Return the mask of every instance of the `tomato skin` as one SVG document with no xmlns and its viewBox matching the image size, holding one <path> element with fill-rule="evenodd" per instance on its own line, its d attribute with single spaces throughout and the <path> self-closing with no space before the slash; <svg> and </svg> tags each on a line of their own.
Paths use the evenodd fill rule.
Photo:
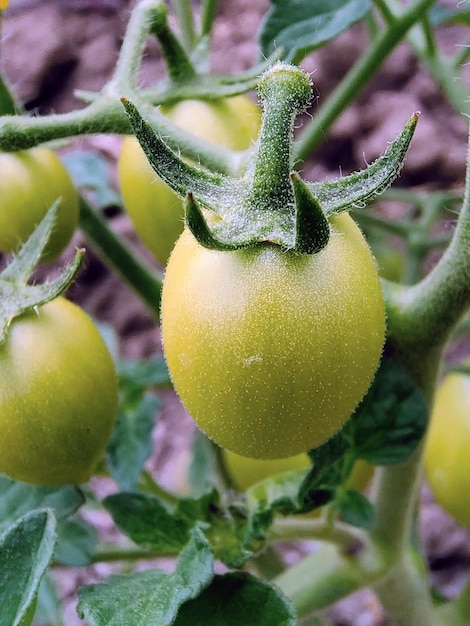
<svg viewBox="0 0 470 626">
<path fill-rule="evenodd" d="M 165 265 L 172 249 L 184 226 L 184 214 L 182 200 L 155 174 L 137 140 L 134 136 L 129 136 L 124 139 L 118 163 L 118 173 L 120 188 L 125 208 L 140 238 L 160 262 Z M 218 145 L 235 150 L 246 150 L 257 137 L 261 119 L 259 108 L 245 96 L 238 96 L 233 98 L 208 102 L 193 100 L 182 101 L 170 107 L 162 107 L 161 111 L 176 125 L 197 136 Z"/>
<path fill-rule="evenodd" d="M 225 464 L 230 476 L 239 490 L 245 491 L 258 482 L 280 473 L 289 471 L 306 469 L 312 466 L 312 462 L 308 454 L 304 453 L 293 456 L 280 459 L 274 459 L 266 460 L 250 458 L 235 454 L 225 449 L 222 456 Z M 345 484 L 345 488 L 353 488 L 359 491 L 363 491 L 369 482 L 374 472 L 374 467 L 365 461 L 359 460 L 354 465 L 352 471 Z"/>
<path fill-rule="evenodd" d="M 470 499 L 469 486 L 470 464 L 470 375 L 455 372 L 447 375 L 437 390 L 425 450 L 425 474 L 432 492 L 439 504 L 463 526 L 470 528 Z"/>
<path fill-rule="evenodd" d="M 318 446 L 340 429 L 367 390 L 376 370 L 384 342 L 385 322 L 384 302 L 375 262 L 359 229 L 347 214 L 331 218 L 331 236 L 328 245 L 318 254 L 299 255 L 268 244 L 233 252 L 214 251 L 201 247 L 187 229 L 179 239 L 168 262 L 163 288 L 161 316 L 163 346 L 175 388 L 186 408 L 201 429 L 220 446 L 243 456 L 266 459 L 292 456 Z"/>
<path fill-rule="evenodd" d="M 303 453 L 289 457 L 280 459 L 260 460 L 238 455 L 228 450 L 223 450 L 223 459 L 229 474 L 237 488 L 241 491 L 245 491 L 253 485 L 263 480 L 280 473 L 289 471 L 306 469 L 311 466 L 311 460 L 307 453 Z"/>
<path fill-rule="evenodd" d="M 51 206 L 60 197 L 61 202 L 51 237 L 42 256 L 42 260 L 49 261 L 59 256 L 68 244 L 77 226 L 79 213 L 78 196 L 72 181 L 64 165 L 52 150 L 40 147 L 13 153 L 0 152 L 0 251 L 10 253 L 17 249 L 20 244 L 26 240 Z"/>
<path fill-rule="evenodd" d="M 113 361 L 99 332 L 87 315 L 78 306 L 60 297 L 33 312 L 22 315 L 13 321 L 6 339 L 0 350 L 0 471 L 12 478 L 41 485 L 79 484 L 88 480 L 102 455 L 116 420 L 118 399 L 117 382 Z"/>
</svg>

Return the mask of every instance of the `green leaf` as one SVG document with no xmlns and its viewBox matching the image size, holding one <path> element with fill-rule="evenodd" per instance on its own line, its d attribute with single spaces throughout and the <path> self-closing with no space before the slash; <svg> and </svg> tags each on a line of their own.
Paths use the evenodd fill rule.
<svg viewBox="0 0 470 626">
<path fill-rule="evenodd" d="M 160 405 L 160 399 L 155 394 L 144 394 L 138 401 L 136 405 L 123 402 L 120 408 L 117 421 L 106 450 L 106 457 L 108 468 L 112 476 L 123 490 L 132 490 L 137 484 L 145 463 L 152 451 L 152 431 L 155 424 L 155 414 Z"/>
<path fill-rule="evenodd" d="M 196 598 L 184 604 L 181 608 L 173 626 L 245 626 L 249 625 L 264 626 L 295 626 L 297 621 L 294 609 L 289 600 L 274 586 L 257 578 L 250 574 L 240 572 L 216 576 L 210 585 Z"/>
<path fill-rule="evenodd" d="M 188 471 L 188 476 L 192 497 L 198 497 L 215 487 L 220 486 L 220 475 L 217 458 L 217 450 L 215 444 L 206 436 L 201 431 L 196 430 L 193 438 L 192 447 L 192 456 Z"/>
<path fill-rule="evenodd" d="M 177 553 L 188 541 L 190 528 L 187 519 L 179 518 L 168 510 L 156 497 L 146 494 L 124 492 L 109 496 L 102 501 L 104 506 L 112 516 L 118 528 L 132 539 L 136 544 L 146 546 L 164 553 Z"/>
<path fill-rule="evenodd" d="M 152 495 L 137 493 L 121 493 L 108 496 L 103 502 L 119 529 L 136 543 L 163 554 L 176 554 L 187 542 L 193 528 L 199 526 L 204 529 L 217 557 L 228 565 L 234 567 L 240 567 L 252 555 L 251 551 L 245 548 L 246 532 L 246 516 L 221 507 L 217 491 L 212 490 L 196 498 L 181 498 L 174 509 L 170 511 L 159 499 Z"/>
<path fill-rule="evenodd" d="M 139 389 L 140 390 L 171 385 L 171 381 L 168 369 L 165 360 L 162 356 L 156 356 L 146 359 L 130 360 L 122 359 L 118 364 L 118 372 L 121 388 L 126 394 L 127 388 Z"/>
<path fill-rule="evenodd" d="M 105 583 L 82 587 L 79 591 L 78 615 L 90 626 L 169 626 L 174 623 L 180 607 L 189 600 L 198 596 L 210 583 L 213 577 L 213 558 L 209 544 L 200 530 L 196 527 L 191 534 L 190 540 L 179 556 L 174 573 L 169 574 L 157 569 L 126 575 L 108 577 Z"/>
<path fill-rule="evenodd" d="M 27 281 L 41 257 L 42 252 L 47 244 L 55 222 L 60 201 L 58 199 L 49 209 L 44 217 L 38 224 L 31 235 L 15 254 L 9 263 L 0 274 L 0 343 L 5 341 L 10 323 L 13 319 L 26 312 L 46 303 L 64 292 L 73 281 L 82 264 L 84 257 L 84 250 L 77 250 L 73 261 L 64 267 L 57 278 L 49 280 L 42 284 L 27 284 Z"/>
<path fill-rule="evenodd" d="M 59 520 L 57 529 L 58 539 L 54 557 L 55 561 L 66 565 L 78 567 L 87 565 L 91 563 L 91 557 L 97 542 L 97 534 L 95 528 L 89 523 L 82 519 L 79 518 L 71 520 Z"/>
<path fill-rule="evenodd" d="M 109 162 L 98 152 L 82 150 L 71 152 L 62 156 L 61 159 L 66 167 L 76 187 L 85 192 L 89 192 L 90 198 L 93 204 L 99 208 L 104 208 L 112 206 L 121 206 L 121 201 L 120 197 L 112 187 Z"/>
<path fill-rule="evenodd" d="M 59 601 L 56 590 L 50 577 L 46 572 L 46 574 L 41 581 L 37 598 L 37 606 L 35 615 L 33 621 L 33 626 L 43 626 L 47 623 L 47 626 L 65 626 L 62 617 Z"/>
<path fill-rule="evenodd" d="M 59 488 L 49 487 L 41 487 L 13 480 L 6 477 L 0 476 L 0 532 L 27 512 L 40 508 L 53 509 L 57 518 L 65 517 L 76 511 L 84 502 L 84 495 L 77 487 L 67 486 Z"/>
<path fill-rule="evenodd" d="M 384 356 L 375 378 L 367 394 L 342 432 L 352 442 L 357 457 L 376 465 L 389 465 L 406 461 L 424 435 L 428 418 L 428 406 L 421 391 L 400 364 L 393 357 Z"/>
<path fill-rule="evenodd" d="M 369 528 L 373 521 L 374 513 L 373 507 L 367 498 L 361 493 L 354 489 L 338 489 L 336 495 L 334 503 L 335 508 L 339 511 L 340 516 L 342 520 L 355 526 Z"/>
<path fill-rule="evenodd" d="M 36 601 L 36 597 L 41 579 L 53 556 L 56 536 L 55 530 L 56 524 L 53 512 L 48 509 L 40 509 L 26 514 L 0 536 L 0 561 L 3 573 L 0 577 L 0 626 L 29 626 L 32 619 L 32 609 Z"/>
<path fill-rule="evenodd" d="M 302 510 L 303 504 L 300 494 L 301 487 L 310 470 L 294 470 L 281 473 L 259 482 L 247 490 L 246 495 L 249 509 L 251 513 L 250 522 L 250 533 L 254 538 L 263 539 L 265 531 L 270 525 L 276 513 L 287 515 Z"/>
<path fill-rule="evenodd" d="M 272 5 L 266 14 L 261 26 L 259 40 L 263 57 L 271 54 L 278 48 L 282 48 L 282 58 L 287 61 L 298 63 L 311 51 L 323 45 L 347 29 L 354 23 L 364 18 L 371 8 L 371 0 L 317 0 L 313 2 L 309 0 L 271 0 Z"/>
</svg>

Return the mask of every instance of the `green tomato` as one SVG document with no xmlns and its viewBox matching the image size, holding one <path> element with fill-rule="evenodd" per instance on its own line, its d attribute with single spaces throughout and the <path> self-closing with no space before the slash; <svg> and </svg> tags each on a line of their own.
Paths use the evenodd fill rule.
<svg viewBox="0 0 470 626">
<path fill-rule="evenodd" d="M 380 276 L 392 282 L 400 282 L 403 274 L 405 264 L 404 261 L 404 256 L 396 249 L 386 244 L 379 243 L 375 245 L 372 244 L 374 255 L 377 261 Z"/>
<path fill-rule="evenodd" d="M 140 238 L 162 264 L 166 264 L 168 257 L 184 227 L 182 200 L 154 172 L 135 137 L 129 136 L 124 139 L 118 163 L 118 175 L 121 192 L 125 208 Z M 235 150 L 246 150 L 256 138 L 259 130 L 261 118 L 259 108 L 245 96 L 238 96 L 233 98 L 208 102 L 193 100 L 186 100 L 170 107 L 162 107 L 161 111 L 175 124 L 190 133 L 220 146 Z"/>
<path fill-rule="evenodd" d="M 264 460 L 247 457 L 236 454 L 224 449 L 222 454 L 224 462 L 229 474 L 237 488 L 242 491 L 246 491 L 251 486 L 263 480 L 281 473 L 296 470 L 300 470 L 305 469 L 311 466 L 311 460 L 307 453 L 304 453 L 285 458 Z"/>
<path fill-rule="evenodd" d="M 290 471 L 306 469 L 312 466 L 312 461 L 307 453 L 300 454 L 286 458 L 265 460 L 261 459 L 255 459 L 239 455 L 224 449 L 222 453 L 223 460 L 229 474 L 237 488 L 244 491 L 259 482 L 277 474 Z M 345 484 L 345 488 L 352 488 L 362 491 L 366 488 L 374 472 L 374 467 L 365 461 L 359 460 L 354 464 L 352 471 Z"/>
<path fill-rule="evenodd" d="M 0 251 L 8 253 L 15 251 L 28 238 L 47 211 L 57 199 L 61 198 L 58 214 L 50 239 L 42 256 L 42 260 L 50 261 L 60 255 L 70 241 L 77 226 L 79 213 L 78 196 L 67 170 L 55 153 L 47 148 L 34 148 L 29 150 L 12 153 L 0 152 Z"/>
<path fill-rule="evenodd" d="M 179 239 L 168 262 L 163 288 L 161 317 L 163 345 L 174 386 L 186 408 L 201 429 L 220 446 L 243 456 L 266 459 L 292 456 L 318 446 L 340 429 L 366 392 L 374 376 L 382 351 L 385 329 L 384 302 L 375 261 L 363 236 L 348 214 L 332 217 L 330 241 L 321 252 L 309 255 L 283 251 L 279 246 L 266 244 L 233 252 L 213 251 L 200 246 L 187 229 Z"/>
<path fill-rule="evenodd" d="M 470 495 L 469 491 L 470 459 L 470 375 L 455 372 L 447 375 L 437 391 L 425 451 L 425 473 L 431 490 L 439 504 L 463 526 L 470 528 Z"/>
<path fill-rule="evenodd" d="M 58 298 L 34 311 L 13 320 L 4 343 L 0 347 L 0 471 L 11 478 L 42 485 L 80 484 L 88 480 L 102 455 L 116 420 L 118 399 L 117 382 L 113 361 L 99 332 L 87 315 L 77 306 L 63 298 Z"/>
</svg>

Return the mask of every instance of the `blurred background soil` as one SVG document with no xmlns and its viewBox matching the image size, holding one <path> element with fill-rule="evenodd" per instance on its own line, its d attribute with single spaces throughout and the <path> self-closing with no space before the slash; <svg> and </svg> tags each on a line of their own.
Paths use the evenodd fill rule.
<svg viewBox="0 0 470 626">
<path fill-rule="evenodd" d="M 408 46 L 401 44 L 366 88 L 329 131 L 322 146 L 303 168 L 308 179 L 332 178 L 359 169 L 382 153 L 413 112 L 421 111 L 422 115 L 398 186 L 431 189 L 462 188 L 466 152 L 467 120 L 453 110 Z M 37 114 L 61 113 L 83 106 L 76 90 L 97 91 L 103 86 L 113 69 L 129 14 L 136 0 L 11 0 L 2 24 L 2 65 L 15 91 L 28 110 Z M 89 251 L 87 265 L 69 295 L 100 321 L 111 323 L 119 335 L 121 353 L 131 358 L 161 352 L 159 332 L 149 314 L 134 294 Z M 433 582 L 445 596 L 454 596 L 467 581 L 470 565 L 470 534 L 460 528 L 434 504 L 428 491 L 423 488 L 420 535 L 433 571 Z M 256 36 L 260 21 L 269 5 L 268 0 L 234 0 L 221 3 L 214 34 L 213 72 L 230 73 L 246 69 L 259 59 Z M 186 458 L 189 439 L 194 427 L 172 392 L 167 391 L 154 431 L 155 448 L 147 467 L 166 485 L 172 487 L 177 479 L 175 469 Z M 364 51 L 368 40 L 361 26 L 355 26 L 306 60 L 302 66 L 312 74 L 317 95 L 311 113 L 321 106 L 352 64 Z M 329 614 L 335 626 L 390 626 L 371 593 L 365 590 L 338 604 Z M 79 624 L 73 610 L 77 584 L 101 579 L 109 573 L 110 566 L 98 565 L 59 576 L 63 596 L 70 598 L 66 625 Z M 113 180 L 121 137 L 100 135 L 75 140 L 66 149 L 95 149 L 107 158 Z M 117 209 L 112 216 L 113 228 L 129 241 L 149 263 L 160 269 L 148 251 L 137 241 L 127 217 Z M 149 83 L 163 75 L 164 70 L 157 45 L 149 44 L 141 72 L 142 83 Z M 450 51 L 467 40 L 461 27 L 445 27 L 440 34 L 443 50 Z M 99 516 L 92 519 L 105 535 L 113 535 L 112 525 L 106 517 Z M 285 547 L 286 560 L 298 559 L 298 551 Z M 108 488 L 98 481 L 95 485 L 97 491 Z M 84 243 L 78 232 L 74 244 Z"/>
</svg>

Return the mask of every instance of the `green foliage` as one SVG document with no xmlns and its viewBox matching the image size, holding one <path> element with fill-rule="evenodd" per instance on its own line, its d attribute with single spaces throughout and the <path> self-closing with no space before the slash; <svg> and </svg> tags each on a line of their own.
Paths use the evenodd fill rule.
<svg viewBox="0 0 470 626">
<path fill-rule="evenodd" d="M 35 602 L 40 581 L 50 562 L 53 554 L 56 539 L 55 530 L 56 525 L 54 515 L 50 509 L 39 509 L 26 514 L 0 536 L 0 561 L 3 571 L 9 574 L 0 576 L 0 626 L 29 626 L 33 617 L 30 608 Z"/>
<path fill-rule="evenodd" d="M 95 206 L 99 208 L 104 208 L 112 206 L 121 206 L 121 201 L 120 197 L 112 187 L 110 176 L 110 170 L 109 165 L 105 158 L 97 152 L 91 151 L 76 151 L 64 155 L 62 159 L 76 187 L 88 196 Z"/>
<path fill-rule="evenodd" d="M 168 574 L 161 570 L 153 569 L 128 575 L 111 576 L 103 584 L 83 586 L 79 592 L 78 614 L 91 626 L 104 626 L 108 624 L 115 626 L 128 626 L 133 623 L 143 626 L 169 626 L 173 624 L 179 609 L 185 602 L 199 595 L 213 579 L 213 558 L 209 545 L 199 529 L 195 528 L 180 555 L 173 573 Z"/>
<path fill-rule="evenodd" d="M 337 180 L 299 184 L 291 165 L 297 158 L 303 163 L 347 105 L 362 91 L 396 45 L 406 38 L 457 111 L 464 111 L 469 92 L 460 72 L 470 55 L 463 40 L 453 57 L 440 52 L 436 28 L 446 24 L 470 25 L 470 12 L 465 2 L 449 9 L 430 0 L 406 2 L 358 0 L 273 0 L 258 30 L 261 53 L 296 63 L 362 19 L 371 37 L 369 47 L 311 121 L 307 119 L 297 141 L 279 159 L 292 193 L 284 204 L 291 210 L 297 204 L 296 223 L 321 225 L 321 216 L 351 209 L 378 253 L 388 254 L 391 236 L 400 238 L 405 252 L 393 286 L 383 283 L 389 312 L 389 335 L 382 363 L 368 392 L 345 426 L 322 446 L 310 451 L 311 469 L 280 474 L 260 482 L 241 495 L 229 486 L 215 445 L 199 434 L 195 439 L 188 474 L 190 495 L 170 494 L 144 469 L 151 452 L 155 413 L 161 406 L 160 389 L 172 386 L 162 357 L 133 361 L 116 358 L 120 387 L 120 413 L 104 457 L 110 476 L 104 479 L 117 490 L 100 502 L 89 489 L 38 487 L 0 477 L 0 626 L 64 626 L 58 597 L 47 568 L 57 564 L 79 568 L 101 560 L 118 560 L 119 574 L 80 589 L 78 614 L 90 626 L 247 626 L 284 626 L 323 623 L 310 613 L 366 585 L 372 585 L 396 625 L 408 626 L 411 609 L 419 626 L 463 625 L 470 621 L 470 588 L 449 602 L 428 591 L 423 557 L 410 558 L 410 511 L 415 510 L 420 458 L 435 381 L 452 328 L 469 307 L 468 248 L 470 213 L 470 174 L 455 233 L 441 233 L 437 227 L 447 206 L 457 216 L 461 192 L 404 192 L 387 198 L 407 202 L 410 208 L 402 221 L 387 219 L 362 208 L 384 190 L 398 174 L 418 119 L 415 114 L 386 153 L 368 168 Z M 215 1 L 201 2 L 201 28 L 196 28 L 182 2 L 175 2 L 181 28 L 172 32 L 163 4 L 147 0 L 136 4 L 114 74 L 100 94 L 81 94 L 91 103 L 78 112 L 38 117 L 23 114 L 6 80 L 0 77 L 0 147 L 11 150 L 77 134 L 130 132 L 130 125 L 118 98 L 125 96 L 133 125 L 155 166 L 176 177 L 175 187 L 187 200 L 187 216 L 213 248 L 225 249 L 244 244 L 232 207 L 246 204 L 259 190 L 254 189 L 255 150 L 240 153 L 213 147 L 170 125 L 156 106 L 199 97 L 210 100 L 237 94 L 253 88 L 274 57 L 236 76 L 213 76 L 207 73 L 210 32 L 215 13 Z M 147 266 L 113 232 L 102 209 L 122 206 L 113 186 L 107 161 L 99 154 L 89 151 L 69 154 L 63 159 L 82 194 L 81 229 L 101 258 L 126 281 L 158 321 L 162 276 Z M 0 319 L 6 333 L 10 319 L 64 291 L 79 269 L 81 253 L 59 278 L 33 285 L 29 278 L 53 227 L 55 207 L 0 276 Z M 276 539 L 296 540 L 299 527 L 306 538 L 326 540 L 327 544 L 267 583 L 284 565 L 263 560 Z M 166 79 L 142 90 L 136 80 L 149 35 L 160 44 L 168 71 Z M 101 544 L 94 527 L 79 508 L 108 512 L 123 535 L 108 545 Z M 345 486 L 356 462 L 361 459 L 380 467 L 368 496 Z M 135 563 L 124 559 L 143 559 L 136 569 L 149 566 L 146 558 L 171 557 L 175 565 L 168 571 L 156 568 L 133 571 Z M 443 259 L 423 281 L 427 255 L 450 245 Z M 303 225 L 295 240 L 299 252 L 317 252 Z M 217 220 L 205 221 L 214 204 L 233 229 L 227 239 Z M 214 574 L 216 559 L 232 569 L 257 568 L 259 578 L 245 571 Z M 275 198 L 262 187 L 263 209 Z M 261 233 L 262 246 L 278 232 Z M 320 517 L 303 515 L 324 506 Z M 456 331 L 468 335 L 465 319 Z M 271 182 L 282 179 L 271 170 Z"/>
<path fill-rule="evenodd" d="M 84 495 L 77 487 L 69 486 L 59 488 L 49 487 L 42 487 L 15 481 L 0 475 L 0 532 L 4 531 L 13 523 L 25 514 L 40 508 L 46 508 L 54 511 L 56 518 L 64 518 L 75 513 L 84 502 Z"/>
<path fill-rule="evenodd" d="M 347 29 L 354 23 L 362 20 L 371 8 L 371 0 L 322 0 L 314 2 L 307 0 L 271 0 L 272 6 L 268 11 L 262 23 L 259 38 L 262 54 L 267 57 L 277 48 L 282 49 L 282 58 L 287 61 L 298 63 L 313 50 L 323 45 Z"/>
<path fill-rule="evenodd" d="M 293 626 L 297 623 L 295 612 L 287 598 L 271 585 L 247 573 L 238 572 L 215 576 L 211 584 L 196 598 L 183 605 L 174 623 L 175 626 L 242 626 L 253 622 L 258 626 Z"/>
</svg>

